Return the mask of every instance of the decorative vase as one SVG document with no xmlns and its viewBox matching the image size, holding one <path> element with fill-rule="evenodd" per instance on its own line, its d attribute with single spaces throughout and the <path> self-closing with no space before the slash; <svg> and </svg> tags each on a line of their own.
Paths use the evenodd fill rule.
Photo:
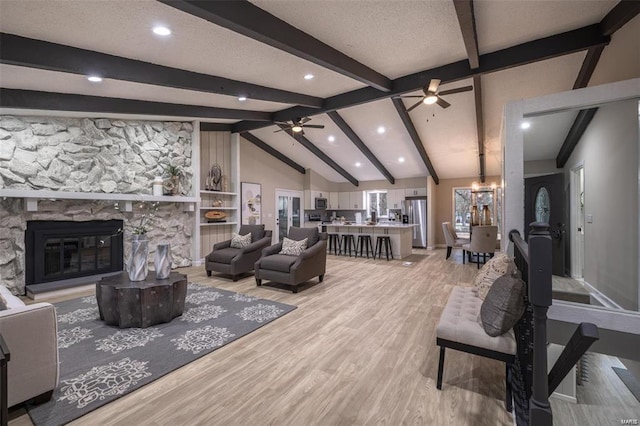
<svg viewBox="0 0 640 426">
<path fill-rule="evenodd" d="M 132 243 L 131 254 L 127 268 L 130 281 L 141 281 L 145 280 L 148 273 L 148 266 L 147 262 L 148 256 L 148 241 L 145 234 L 134 234 L 132 237 Z"/>
<path fill-rule="evenodd" d="M 485 225 L 491 225 L 491 217 L 490 212 L 487 205 L 484 205 L 482 209 L 482 224 Z"/>
<path fill-rule="evenodd" d="M 157 245 L 154 261 L 155 271 L 157 279 L 164 279 L 168 278 L 171 272 L 171 266 L 172 262 L 171 249 L 170 244 L 166 243 Z"/>
<path fill-rule="evenodd" d="M 478 210 L 477 205 L 473 205 L 471 211 L 471 226 L 475 226 L 479 225 L 479 214 Z"/>
<path fill-rule="evenodd" d="M 171 176 L 171 185 L 172 183 L 171 190 L 171 195 L 173 196 L 180 195 L 181 188 L 180 187 L 180 180 L 179 176 Z"/>
</svg>

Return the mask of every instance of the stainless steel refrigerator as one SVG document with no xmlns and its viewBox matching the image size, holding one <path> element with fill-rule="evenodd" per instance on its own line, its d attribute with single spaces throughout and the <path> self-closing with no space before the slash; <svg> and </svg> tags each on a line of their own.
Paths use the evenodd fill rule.
<svg viewBox="0 0 640 426">
<path fill-rule="evenodd" d="M 407 215 L 410 224 L 420 225 L 413 228 L 413 241 L 412 246 L 419 248 L 427 248 L 427 197 L 408 197 L 403 203 L 403 214 Z"/>
</svg>

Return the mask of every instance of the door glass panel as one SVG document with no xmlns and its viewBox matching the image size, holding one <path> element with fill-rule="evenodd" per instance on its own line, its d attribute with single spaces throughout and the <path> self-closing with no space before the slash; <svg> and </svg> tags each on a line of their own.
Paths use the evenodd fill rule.
<svg viewBox="0 0 640 426">
<path fill-rule="evenodd" d="M 535 199 L 535 203 L 534 208 L 536 220 L 538 222 L 549 223 L 550 217 L 550 203 L 548 191 L 545 187 L 541 187 L 538 191 Z"/>
<path fill-rule="evenodd" d="M 288 197 L 284 196 L 278 196 L 278 229 L 279 241 L 282 241 L 285 235 L 287 235 L 287 231 L 289 227 L 288 218 L 288 212 L 289 208 Z"/>
<path fill-rule="evenodd" d="M 300 227 L 300 213 L 301 215 L 300 205 L 301 205 L 299 197 L 292 197 L 292 226 L 299 227 Z"/>
<path fill-rule="evenodd" d="M 90 237 L 81 237 L 80 266 L 81 271 L 87 271 L 94 270 L 95 268 L 96 245 L 95 243 L 96 239 L 95 235 Z"/>
</svg>

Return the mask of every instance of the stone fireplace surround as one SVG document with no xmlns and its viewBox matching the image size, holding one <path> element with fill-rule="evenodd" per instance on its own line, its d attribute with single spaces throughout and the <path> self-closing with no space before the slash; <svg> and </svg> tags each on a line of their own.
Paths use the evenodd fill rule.
<svg viewBox="0 0 640 426">
<path fill-rule="evenodd" d="M 159 122 L 41 117 L 0 116 L 0 196 L 2 190 L 19 190 L 25 192 L 41 190 L 86 193 L 87 200 L 39 199 L 36 211 L 28 211 L 26 198 L 8 198 L 0 200 L 0 281 L 15 294 L 25 294 L 25 277 L 24 238 L 27 220 L 70 220 L 79 221 L 120 219 L 125 221 L 124 251 L 126 260 L 130 250 L 130 228 L 140 217 L 139 203 L 133 201 L 132 212 L 124 211 L 122 202 L 92 199 L 90 194 L 122 194 L 130 199 L 151 194 L 153 177 L 163 174 L 163 165 L 179 165 L 184 172 L 183 193 L 191 193 L 192 166 L 191 162 L 193 125 L 188 122 Z M 156 245 L 165 242 L 170 243 L 175 267 L 191 266 L 193 212 L 185 212 L 182 204 L 171 202 L 168 197 L 166 202 L 161 202 L 148 235 L 151 266 Z"/>
</svg>

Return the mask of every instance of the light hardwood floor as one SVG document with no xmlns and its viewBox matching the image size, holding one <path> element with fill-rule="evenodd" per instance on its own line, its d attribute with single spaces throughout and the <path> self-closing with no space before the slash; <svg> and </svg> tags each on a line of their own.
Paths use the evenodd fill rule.
<svg viewBox="0 0 640 426">
<path fill-rule="evenodd" d="M 470 282 L 477 270 L 475 265 L 462 265 L 460 255 L 445 262 L 445 251 L 414 250 L 410 264 L 396 261 L 358 259 L 329 256 L 325 280 L 296 294 L 267 286 L 257 287 L 252 276 L 233 282 L 227 279 L 205 276 L 204 267 L 182 268 L 192 281 L 295 305 L 298 309 L 244 337 L 225 346 L 75 421 L 74 425 L 194 425 L 345 425 L 349 424 L 496 425 L 513 425 L 512 416 L 504 410 L 504 366 L 499 362 L 451 350 L 447 352 L 442 392 L 435 387 L 439 351 L 435 344 L 435 327 L 452 286 Z M 31 425 L 30 418 L 22 411 L 13 411 L 10 426 Z"/>
</svg>

